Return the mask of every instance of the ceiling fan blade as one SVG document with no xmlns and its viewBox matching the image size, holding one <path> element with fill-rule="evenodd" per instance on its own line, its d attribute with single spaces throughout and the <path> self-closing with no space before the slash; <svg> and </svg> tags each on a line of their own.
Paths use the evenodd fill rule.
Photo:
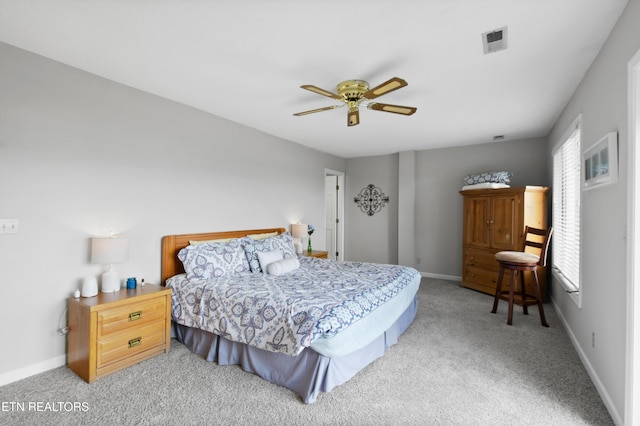
<svg viewBox="0 0 640 426">
<path fill-rule="evenodd" d="M 354 126 L 359 124 L 359 109 L 355 108 L 356 109 L 350 109 L 348 113 L 348 126 Z"/>
<path fill-rule="evenodd" d="M 380 96 L 395 90 L 399 89 L 408 85 L 406 81 L 398 77 L 394 77 L 389 80 L 371 89 L 363 94 L 363 97 L 367 99 L 374 99 Z"/>
<path fill-rule="evenodd" d="M 326 107 L 310 110 L 293 114 L 295 116 L 301 116 L 305 115 L 319 112 L 334 109 L 339 107 L 342 105 L 334 105 L 332 106 Z"/>
<path fill-rule="evenodd" d="M 335 99 L 342 101 L 343 101 L 343 98 L 337 94 L 328 91 L 312 85 L 302 85 L 301 88 L 311 91 L 315 93 Z"/>
<path fill-rule="evenodd" d="M 378 103 L 371 103 L 366 106 L 370 109 L 378 111 L 388 112 L 405 115 L 411 115 L 417 111 L 417 108 L 413 107 L 386 104 Z"/>
</svg>

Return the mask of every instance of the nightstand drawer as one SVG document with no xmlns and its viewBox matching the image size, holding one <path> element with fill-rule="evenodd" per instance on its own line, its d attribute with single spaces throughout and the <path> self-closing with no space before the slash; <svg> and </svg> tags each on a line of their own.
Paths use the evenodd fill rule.
<svg viewBox="0 0 640 426">
<path fill-rule="evenodd" d="M 97 368 L 103 367 L 117 361 L 128 358 L 136 354 L 165 343 L 165 322 L 162 320 L 140 327 L 133 327 L 123 332 L 101 340 L 97 341 Z"/>
<path fill-rule="evenodd" d="M 164 319 L 166 310 L 165 302 L 165 298 L 155 298 L 144 302 L 132 304 L 117 308 L 105 310 L 98 313 L 98 339 L 120 331 L 142 326 L 151 322 Z"/>
</svg>

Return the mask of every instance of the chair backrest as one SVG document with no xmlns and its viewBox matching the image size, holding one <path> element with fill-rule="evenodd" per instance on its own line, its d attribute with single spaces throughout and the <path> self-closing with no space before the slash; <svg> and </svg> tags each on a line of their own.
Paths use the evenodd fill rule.
<svg viewBox="0 0 640 426">
<path fill-rule="evenodd" d="M 540 250 L 538 266 L 546 267 L 547 256 L 550 242 L 553 231 L 552 226 L 545 230 L 526 226 L 525 230 L 523 247 L 522 252 L 527 251 L 527 247 L 533 247 Z M 535 235 L 539 237 L 531 237 Z"/>
</svg>

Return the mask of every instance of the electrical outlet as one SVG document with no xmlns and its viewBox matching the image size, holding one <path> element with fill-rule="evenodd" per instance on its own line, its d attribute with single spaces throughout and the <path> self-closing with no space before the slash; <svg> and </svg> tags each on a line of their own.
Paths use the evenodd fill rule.
<svg viewBox="0 0 640 426">
<path fill-rule="evenodd" d="M 17 219 L 0 219 L 0 234 L 18 233 L 19 229 L 19 220 Z"/>
</svg>

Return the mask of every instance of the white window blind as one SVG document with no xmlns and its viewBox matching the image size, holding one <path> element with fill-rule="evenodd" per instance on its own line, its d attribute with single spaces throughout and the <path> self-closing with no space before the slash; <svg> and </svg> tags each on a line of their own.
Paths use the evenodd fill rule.
<svg viewBox="0 0 640 426">
<path fill-rule="evenodd" d="M 553 221 L 554 233 L 552 241 L 553 245 L 553 269 L 560 277 L 569 291 L 576 291 L 580 289 L 580 224 L 581 162 L 580 123 L 578 122 L 573 130 L 560 147 L 553 155 Z"/>
</svg>

